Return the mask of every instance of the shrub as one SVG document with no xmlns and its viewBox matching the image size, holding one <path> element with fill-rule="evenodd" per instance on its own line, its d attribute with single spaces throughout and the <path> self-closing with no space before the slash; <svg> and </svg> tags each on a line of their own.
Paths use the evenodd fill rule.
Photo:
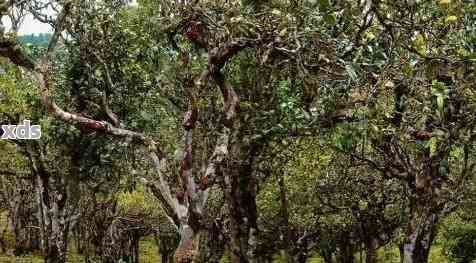
<svg viewBox="0 0 476 263">
<path fill-rule="evenodd" d="M 458 224 L 453 224 L 447 227 L 443 233 L 443 246 L 451 261 L 458 263 L 470 263 L 474 260 L 476 260 L 476 224 L 460 223 Z"/>
</svg>

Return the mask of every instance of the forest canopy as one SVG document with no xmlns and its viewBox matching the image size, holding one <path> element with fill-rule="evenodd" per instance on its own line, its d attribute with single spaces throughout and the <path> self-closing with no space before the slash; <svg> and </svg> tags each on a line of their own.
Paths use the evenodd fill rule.
<svg viewBox="0 0 476 263">
<path fill-rule="evenodd" d="M 209 262 L 258 263 L 275 262 L 306 263 L 399 262 L 408 263 L 443 262 L 472 263 L 476 258 L 475 145 L 476 135 L 476 2 L 465 0 L 141 0 L 0 0 L 0 18 L 11 26 L 0 23 L 0 181 L 0 262 L 16 262 L 25 258 L 50 263 L 79 262 L 158 262 L 190 263 Z M 19 33 L 26 16 L 53 27 L 53 33 L 23 35 Z M 41 139 L 29 135 L 33 128 L 41 128 Z"/>
</svg>

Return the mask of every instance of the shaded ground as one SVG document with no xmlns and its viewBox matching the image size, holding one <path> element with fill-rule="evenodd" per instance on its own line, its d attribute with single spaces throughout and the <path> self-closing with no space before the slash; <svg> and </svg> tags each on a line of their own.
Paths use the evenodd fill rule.
<svg viewBox="0 0 476 263">
<path fill-rule="evenodd" d="M 152 262 L 155 263 L 160 263 L 161 261 L 158 252 L 157 248 L 153 240 L 147 239 L 140 242 L 140 261 L 146 263 Z M 43 263 L 43 258 L 38 256 L 32 255 L 21 257 L 17 257 L 5 255 L 0 255 L 0 263 Z M 84 263 L 83 257 L 73 251 L 73 252 L 68 254 L 68 262 L 75 263 Z"/>
<path fill-rule="evenodd" d="M 140 245 L 140 257 L 139 255 L 140 262 L 147 263 L 160 263 L 161 261 L 159 253 L 154 241 L 152 238 L 141 240 Z M 21 257 L 16 257 L 2 254 L 0 250 L 0 263 L 43 263 L 43 260 L 40 256 L 32 255 Z M 386 263 L 400 263 L 399 252 L 396 247 L 388 247 L 383 249 L 379 250 L 379 262 Z M 448 258 L 444 256 L 441 246 L 437 244 L 433 246 L 433 247 L 430 253 L 429 263 L 445 263 L 450 262 Z M 75 252 L 74 246 L 68 257 L 68 262 L 75 263 L 84 263 L 83 257 Z M 6 223 L 5 213 L 0 213 L 0 232 L 4 230 Z M 13 236 L 7 231 L 3 237 L 5 242 L 10 245 L 13 241 Z M 314 257 L 309 260 L 308 263 L 325 263 L 318 257 Z M 275 258 L 274 263 L 284 263 L 285 261 L 277 255 Z M 360 256 L 356 254 L 356 263 L 360 263 Z M 222 262 L 225 263 L 231 262 L 227 258 L 223 258 Z"/>
<path fill-rule="evenodd" d="M 160 263 L 161 261 L 158 253 L 154 243 L 152 240 L 143 240 L 140 245 L 140 261 L 146 263 Z M 0 255 L 0 263 L 43 263 L 42 258 L 37 256 L 13 257 L 12 256 Z M 381 250 L 379 254 L 379 262 L 386 263 L 399 263 L 398 249 L 388 249 L 386 250 Z M 429 262 L 432 263 L 445 263 L 450 262 L 442 253 L 441 247 L 436 246 L 431 252 Z M 75 263 L 81 263 L 85 262 L 82 258 L 82 256 L 74 253 L 70 253 L 68 262 Z M 316 257 L 309 260 L 308 263 L 323 263 L 323 261 L 319 258 Z M 285 262 L 278 257 L 276 257 L 274 263 L 280 263 Z M 221 261 L 224 263 L 229 262 L 226 258 Z M 356 263 L 359 263 L 358 256 L 357 257 Z"/>
</svg>

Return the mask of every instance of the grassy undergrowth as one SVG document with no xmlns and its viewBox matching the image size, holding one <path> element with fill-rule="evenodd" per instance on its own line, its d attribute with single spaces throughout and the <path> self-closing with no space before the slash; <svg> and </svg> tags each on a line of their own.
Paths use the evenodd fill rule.
<svg viewBox="0 0 476 263">
<path fill-rule="evenodd" d="M 140 262 L 147 263 L 161 263 L 161 260 L 154 242 L 150 239 L 146 239 L 140 242 Z M 43 259 L 41 257 L 33 255 L 21 257 L 16 257 L 4 255 L 0 255 L 0 263 L 43 263 Z M 388 248 L 379 250 L 379 262 L 386 263 L 400 263 L 399 252 L 397 248 Z M 450 261 L 443 255 L 441 246 L 434 246 L 430 254 L 429 263 L 446 263 Z M 75 263 L 84 263 L 82 256 L 74 252 L 69 253 L 68 262 Z M 322 259 L 318 257 L 311 257 L 307 263 L 325 263 Z M 285 261 L 279 255 L 275 255 L 273 263 L 284 263 Z M 221 263 L 226 263 L 230 262 L 229 259 L 224 258 Z M 358 255 L 355 262 L 360 263 Z"/>
<path fill-rule="evenodd" d="M 146 239 L 140 241 L 140 257 L 139 255 L 140 262 L 149 263 L 161 263 L 161 260 L 158 251 L 157 247 L 152 239 Z M 27 255 L 20 257 L 11 256 L 3 254 L 4 255 L 0 254 L 0 263 L 42 263 L 44 262 L 42 257 L 37 255 Z M 73 263 L 85 263 L 83 256 L 77 253 L 73 250 L 68 255 L 68 262 Z"/>
<path fill-rule="evenodd" d="M 161 263 L 161 261 L 157 246 L 152 238 L 145 238 L 140 243 L 140 263 Z M 394 246 L 390 246 L 385 248 L 380 249 L 378 254 L 379 258 L 379 262 L 386 263 L 399 263 L 400 261 L 398 248 Z M 29 255 L 21 257 L 15 257 L 0 253 L 0 263 L 42 263 L 43 261 L 42 257 L 35 255 Z M 450 262 L 447 257 L 446 258 L 442 252 L 442 248 L 439 244 L 435 244 L 431 249 L 429 261 L 431 263 L 445 263 Z M 68 255 L 68 262 L 73 263 L 85 263 L 83 256 L 76 253 L 74 246 L 73 244 Z M 14 239 L 11 233 L 6 233 L 4 239 L 7 244 L 12 244 Z M 325 263 L 322 259 L 316 256 L 309 259 L 307 263 Z M 273 263 L 284 263 L 286 262 L 278 253 L 274 258 Z M 3 229 L 6 223 L 5 219 L 5 215 L 0 214 L 0 229 Z M 224 257 L 221 262 L 226 263 L 230 262 L 229 258 Z M 357 254 L 355 262 L 360 263 L 360 258 Z"/>
</svg>

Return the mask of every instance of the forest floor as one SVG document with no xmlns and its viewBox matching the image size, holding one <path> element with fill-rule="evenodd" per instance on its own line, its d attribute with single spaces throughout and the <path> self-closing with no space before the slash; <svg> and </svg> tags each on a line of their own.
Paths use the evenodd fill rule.
<svg viewBox="0 0 476 263">
<path fill-rule="evenodd" d="M 152 239 L 146 239 L 140 242 L 140 263 L 160 263 L 161 261 L 155 243 Z M 15 257 L 0 254 L 0 263 L 43 263 L 43 259 L 41 257 L 32 255 L 23 257 Z M 380 250 L 379 257 L 379 262 L 386 263 L 399 263 L 400 261 L 397 248 Z M 442 254 L 442 250 L 440 246 L 435 246 L 430 255 L 429 263 L 446 263 L 451 262 Z M 68 262 L 75 263 L 84 263 L 83 257 L 75 252 L 69 254 Z M 318 257 L 314 257 L 308 260 L 308 263 L 325 263 Z M 274 263 L 280 263 L 285 262 L 277 256 L 274 261 Z M 360 263 L 359 257 L 357 254 L 355 262 Z M 230 262 L 224 258 L 221 262 L 225 263 Z"/>
<path fill-rule="evenodd" d="M 140 262 L 147 263 L 160 263 L 161 261 L 158 251 L 157 247 L 152 239 L 145 239 L 140 242 L 140 257 L 139 255 Z M 44 262 L 42 257 L 35 255 L 27 255 L 22 257 L 18 257 L 6 255 L 0 253 L 0 263 L 42 263 Z M 68 254 L 68 262 L 75 263 L 86 263 L 82 255 L 76 253 L 73 247 L 73 251 Z"/>
<path fill-rule="evenodd" d="M 161 261 L 158 249 L 153 238 L 145 238 L 140 243 L 140 254 L 139 259 L 141 263 L 160 263 Z M 0 251 L 0 263 L 43 263 L 42 257 L 35 255 L 28 255 L 21 257 L 17 257 L 9 255 Z M 386 263 L 400 263 L 399 253 L 398 248 L 391 246 L 379 250 L 379 262 Z M 433 246 L 433 247 L 430 253 L 429 263 L 445 263 L 450 262 L 448 258 L 443 255 L 441 246 L 437 244 Z M 68 262 L 73 263 L 85 263 L 82 255 L 76 253 L 74 246 L 73 244 L 68 257 Z M 6 221 L 5 214 L 0 213 L 0 230 L 5 230 Z M 12 234 L 5 231 L 3 237 L 8 245 L 12 240 Z M 322 259 L 316 256 L 309 259 L 307 263 L 324 263 Z M 284 263 L 285 261 L 277 255 L 272 263 Z M 222 260 L 223 263 L 228 263 L 230 262 L 225 256 Z M 360 263 L 360 255 L 356 255 L 356 259 L 355 262 Z"/>
</svg>

